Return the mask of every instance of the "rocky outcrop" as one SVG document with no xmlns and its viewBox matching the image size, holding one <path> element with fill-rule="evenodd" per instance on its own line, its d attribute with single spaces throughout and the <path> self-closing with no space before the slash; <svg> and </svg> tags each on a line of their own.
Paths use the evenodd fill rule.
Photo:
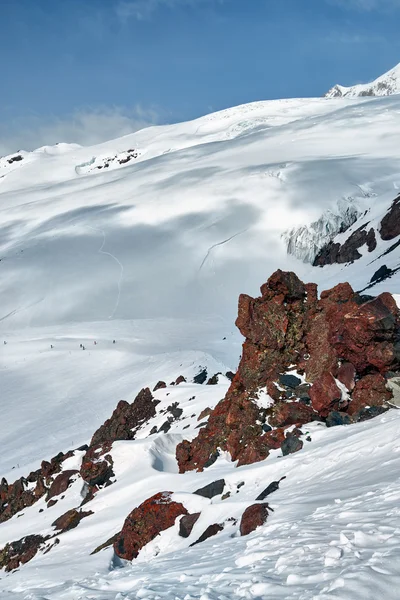
<svg viewBox="0 0 400 600">
<path fill-rule="evenodd" d="M 313 266 L 322 266 L 330 264 L 339 264 L 353 262 L 363 256 L 358 250 L 366 244 L 368 252 L 372 252 L 377 246 L 375 231 L 372 227 L 367 232 L 368 223 L 362 225 L 349 236 L 343 244 L 337 243 L 331 241 L 324 246 L 318 253 L 314 259 Z"/>
<path fill-rule="evenodd" d="M 59 474 L 62 469 L 62 465 L 65 460 L 73 456 L 74 452 L 70 451 L 65 454 L 60 453 L 49 461 L 42 461 L 40 469 L 30 473 L 26 478 L 22 477 L 10 484 L 3 478 L 0 484 L 0 523 L 6 521 L 25 508 L 31 506 L 48 493 L 47 501 L 56 494 L 53 492 L 61 493 L 58 489 L 66 490 L 71 481 L 71 470 L 66 478 L 62 473 L 61 478 L 54 477 Z M 50 490 L 53 490 L 50 496 Z"/>
<path fill-rule="evenodd" d="M 80 472 L 81 478 L 90 486 L 85 501 L 90 500 L 99 487 L 103 487 L 110 484 L 114 475 L 112 458 L 109 453 L 113 442 L 120 440 L 134 440 L 138 430 L 149 420 L 156 415 L 156 407 L 160 401 L 155 399 L 148 388 L 144 388 L 139 393 L 132 404 L 122 400 L 118 404 L 111 417 L 94 433 L 89 447 L 82 461 Z"/>
<path fill-rule="evenodd" d="M 0 569 L 3 569 L 8 572 L 13 570 L 30 561 L 44 545 L 48 537 L 44 537 L 40 535 L 29 535 L 19 540 L 7 544 L 0 552 Z"/>
<path fill-rule="evenodd" d="M 188 513 L 185 507 L 180 503 L 175 502 L 171 500 L 171 492 L 160 492 L 145 501 L 138 507 L 134 509 L 126 519 L 121 532 L 117 537 L 114 543 L 114 551 L 118 557 L 127 560 L 131 560 L 137 557 L 139 550 L 156 537 L 160 532 L 173 526 L 177 517 Z"/>
<path fill-rule="evenodd" d="M 393 202 L 389 210 L 386 214 L 381 221 L 380 228 L 379 232 L 382 239 L 386 241 L 394 238 L 400 235 L 400 196 L 398 196 Z"/>
<path fill-rule="evenodd" d="M 332 411 L 350 415 L 353 422 L 364 416 L 366 407 L 385 407 L 392 395 L 386 388 L 386 373 L 400 370 L 400 314 L 392 295 L 385 293 L 373 299 L 366 299 L 354 292 L 349 284 L 340 284 L 318 296 L 316 284 L 303 284 L 294 273 L 276 271 L 261 288 L 261 297 L 254 299 L 246 295 L 240 296 L 237 325 L 245 339 L 239 368 L 225 397 L 212 411 L 207 422 L 193 441 L 184 441 L 178 445 L 176 454 L 180 472 L 196 469 L 201 471 L 216 460 L 220 450 L 227 451 L 238 465 L 247 464 L 265 459 L 272 449 L 281 448 L 283 452 L 292 452 L 304 445 L 300 437 L 285 435 L 285 427 L 300 425 L 315 419 L 326 420 Z M 261 389 L 267 390 L 272 404 L 267 409 L 257 402 Z M 286 380 L 282 375 L 294 373 L 295 379 Z M 305 382 L 295 388 L 301 377 Z"/>
<path fill-rule="evenodd" d="M 190 535 L 195 524 L 199 518 L 201 513 L 194 513 L 190 514 L 184 515 L 181 519 L 179 523 L 179 535 L 184 538 L 188 538 Z"/>
<path fill-rule="evenodd" d="M 156 414 L 155 409 L 159 401 L 153 398 L 149 388 L 144 388 L 139 393 L 132 404 L 130 404 L 122 399 L 118 404 L 112 415 L 93 435 L 90 445 L 92 447 L 119 440 L 129 440 L 134 439 L 137 431 L 142 425 Z"/>
<path fill-rule="evenodd" d="M 209 526 L 208 526 L 201 536 L 194 542 L 190 545 L 191 547 L 203 542 L 212 537 L 216 535 L 224 529 L 224 526 L 221 524 L 213 524 Z"/>
</svg>

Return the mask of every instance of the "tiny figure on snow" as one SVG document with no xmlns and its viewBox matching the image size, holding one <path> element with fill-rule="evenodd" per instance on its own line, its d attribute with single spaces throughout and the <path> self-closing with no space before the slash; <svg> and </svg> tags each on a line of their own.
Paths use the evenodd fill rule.
<svg viewBox="0 0 400 600">
<path fill-rule="evenodd" d="M 94 341 L 94 345 L 97 345 L 97 341 L 95 339 Z"/>
<path fill-rule="evenodd" d="M 51 344 L 50 348 L 51 347 L 52 350 L 54 346 Z"/>
<path fill-rule="evenodd" d="M 117 343 L 116 342 L 115 338 L 113 341 L 113 344 Z"/>
<path fill-rule="evenodd" d="M 83 346 L 81 342 L 80 344 L 80 348 L 84 347 Z"/>
<path fill-rule="evenodd" d="M 82 350 L 85 350 L 85 346 L 83 344 L 82 346 Z"/>
<path fill-rule="evenodd" d="M 8 343 L 4 340 L 3 344 L 6 345 Z"/>
</svg>

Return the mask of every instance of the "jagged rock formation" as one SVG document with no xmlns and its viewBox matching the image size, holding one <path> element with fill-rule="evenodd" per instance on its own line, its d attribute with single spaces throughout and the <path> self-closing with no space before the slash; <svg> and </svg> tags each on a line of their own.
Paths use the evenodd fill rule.
<svg viewBox="0 0 400 600">
<path fill-rule="evenodd" d="M 353 262 L 361 258 L 362 254 L 359 250 L 364 246 L 367 252 L 372 252 L 376 249 L 379 238 L 384 241 L 389 241 L 396 238 L 400 235 L 400 195 L 393 202 L 377 226 L 372 227 L 369 222 L 362 223 L 345 241 L 341 242 L 333 240 L 328 241 L 318 252 L 313 261 L 313 266 L 323 266 L 333 264 L 340 264 Z M 394 273 L 388 268 L 386 271 L 378 271 L 371 277 L 371 283 L 378 281 L 382 281 Z M 397 248 L 398 244 L 393 244 L 390 248 L 386 249 L 382 256 L 388 254 Z"/>
<path fill-rule="evenodd" d="M 396 66 L 370 83 L 355 85 L 351 87 L 336 85 L 328 91 L 325 95 L 326 98 L 331 98 L 344 97 L 351 98 L 377 96 L 388 96 L 394 94 L 400 93 L 400 63 Z"/>
<path fill-rule="evenodd" d="M 220 450 L 228 451 L 234 461 L 241 465 L 265 459 L 273 448 L 284 446 L 285 453 L 301 448 L 302 442 L 297 436 L 285 434 L 285 427 L 304 424 L 314 419 L 326 420 L 332 411 L 346 412 L 352 422 L 369 416 L 366 412 L 374 406 L 383 411 L 392 394 L 386 387 L 386 377 L 400 368 L 400 313 L 392 296 L 385 293 L 367 302 L 347 284 L 340 284 L 322 294 L 318 301 L 316 284 L 303 284 L 294 273 L 278 271 L 261 287 L 261 297 L 255 299 L 241 294 L 239 301 L 239 312 L 236 324 L 245 338 L 242 356 L 238 371 L 226 396 L 211 413 L 207 424 L 193 441 L 184 441 L 178 445 L 176 454 L 180 471 L 202 470 L 216 460 Z M 280 375 L 293 369 L 309 384 L 309 400 L 289 386 L 283 387 Z M 272 403 L 267 408 L 257 403 L 261 390 L 267 390 Z"/>
</svg>

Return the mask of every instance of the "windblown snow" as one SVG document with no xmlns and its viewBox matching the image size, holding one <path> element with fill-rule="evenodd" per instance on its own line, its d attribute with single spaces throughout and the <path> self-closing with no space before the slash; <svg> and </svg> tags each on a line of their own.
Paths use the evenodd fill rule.
<svg viewBox="0 0 400 600">
<path fill-rule="evenodd" d="M 30 152 L 18 152 L 0 159 L 0 364 L 2 415 L 0 474 L 13 481 L 59 451 L 82 445 L 111 413 L 120 398 L 131 401 L 141 387 L 186 376 L 187 382 L 155 393 L 162 402 L 179 402 L 185 413 L 169 432 L 113 446 L 117 481 L 91 501 L 94 514 L 62 537 L 61 543 L 48 554 L 40 554 L 13 574 L 0 573 L 0 598 L 48 600 L 196 599 L 208 600 L 277 598 L 292 599 L 397 600 L 400 581 L 400 534 L 398 443 L 399 413 L 395 410 L 366 423 L 330 429 L 314 424 L 309 429 L 311 440 L 299 454 L 282 457 L 280 451 L 263 463 L 237 468 L 225 455 L 203 473 L 178 474 L 174 453 L 178 441 L 196 436 L 200 411 L 217 405 L 230 383 L 222 376 L 217 386 L 201 386 L 191 381 L 204 366 L 210 375 L 237 368 L 242 343 L 234 324 L 239 293 L 257 294 L 258 288 L 276 268 L 295 271 L 305 281 L 315 281 L 323 288 L 347 280 L 358 290 L 365 288 L 380 265 L 399 266 L 399 253 L 382 256 L 391 243 L 379 240 L 375 251 L 354 263 L 314 268 L 306 263 L 329 237 L 348 235 L 360 215 L 378 223 L 398 194 L 400 183 L 400 95 L 382 98 L 326 98 L 259 102 L 222 111 L 187 123 L 150 128 L 95 147 L 60 144 Z M 110 548 L 90 557 L 90 552 L 118 531 L 129 511 L 152 494 L 167 488 L 181 497 L 213 480 L 224 478 L 232 493 L 230 499 L 213 499 L 205 504 L 198 533 L 209 524 L 237 515 L 272 481 L 285 475 L 286 479 L 269 503 L 275 509 L 266 524 L 248 537 L 239 538 L 232 524 L 216 537 L 190 548 L 170 529 L 148 545 L 131 565 L 115 569 Z M 41 501 L 0 526 L 0 547 L 27 534 L 50 529 L 55 518 L 77 504 L 81 491 L 74 485 L 57 505 L 40 513 Z M 400 279 L 395 276 L 372 287 L 367 293 L 400 293 Z M 350 229 L 342 233 L 343 220 Z"/>
</svg>

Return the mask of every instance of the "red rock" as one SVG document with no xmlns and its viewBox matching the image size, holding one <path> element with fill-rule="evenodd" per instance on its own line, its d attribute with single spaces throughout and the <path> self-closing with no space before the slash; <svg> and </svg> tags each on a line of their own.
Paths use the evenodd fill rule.
<svg viewBox="0 0 400 600">
<path fill-rule="evenodd" d="M 354 389 L 356 372 L 354 365 L 348 362 L 343 362 L 339 368 L 337 374 L 337 378 L 346 388 L 350 392 Z"/>
<path fill-rule="evenodd" d="M 269 515 L 271 509 L 267 503 L 258 503 L 250 506 L 245 510 L 242 516 L 240 524 L 240 532 L 242 536 L 247 535 L 252 532 L 258 527 L 265 523 Z"/>
<path fill-rule="evenodd" d="M 381 406 L 392 399 L 392 393 L 386 387 L 386 380 L 381 374 L 371 374 L 365 376 L 356 383 L 349 406 L 347 411 L 349 415 L 354 415 L 364 408 L 371 406 Z"/>
<path fill-rule="evenodd" d="M 8 572 L 17 569 L 21 564 L 25 564 L 30 561 L 49 538 L 38 535 L 28 535 L 17 541 L 9 543 L 0 551 L 0 568 Z"/>
<path fill-rule="evenodd" d="M 162 389 L 167 387 L 166 383 L 163 381 L 159 381 L 155 386 L 153 389 L 153 392 L 158 391 L 156 390 Z"/>
<path fill-rule="evenodd" d="M 268 420 L 269 424 L 275 427 L 286 427 L 295 424 L 301 424 L 308 423 L 316 419 L 318 416 L 315 412 L 312 407 L 298 402 L 278 402 L 271 409 L 272 413 Z"/>
<path fill-rule="evenodd" d="M 310 395 L 312 406 L 322 417 L 326 417 L 331 410 L 338 410 L 341 399 L 341 392 L 336 383 L 334 378 L 331 373 L 325 372 L 320 379 L 314 383 L 310 390 Z"/>
<path fill-rule="evenodd" d="M 174 383 L 176 384 L 174 385 L 178 385 L 182 383 L 186 382 L 186 378 L 184 376 L 180 375 L 176 380 Z"/>
<path fill-rule="evenodd" d="M 78 525 L 82 519 L 89 516 L 94 513 L 91 511 L 83 512 L 85 511 L 79 511 L 75 509 L 71 509 L 56 519 L 52 524 L 53 528 L 54 527 L 62 533 L 70 530 L 78 526 Z"/>
<path fill-rule="evenodd" d="M 160 532 L 173 526 L 178 516 L 187 514 L 185 507 L 180 503 L 175 502 L 171 500 L 171 492 L 160 492 L 148 499 L 138 507 L 134 509 L 126 519 L 121 532 L 114 543 L 114 548 L 116 555 L 123 559 L 130 560 L 136 558 L 141 548 L 155 538 Z"/>
<path fill-rule="evenodd" d="M 51 485 L 49 490 L 47 494 L 46 500 L 48 501 L 55 496 L 57 496 L 65 492 L 71 484 L 73 476 L 79 471 L 77 470 L 66 470 L 61 473 L 56 477 Z"/>
</svg>

